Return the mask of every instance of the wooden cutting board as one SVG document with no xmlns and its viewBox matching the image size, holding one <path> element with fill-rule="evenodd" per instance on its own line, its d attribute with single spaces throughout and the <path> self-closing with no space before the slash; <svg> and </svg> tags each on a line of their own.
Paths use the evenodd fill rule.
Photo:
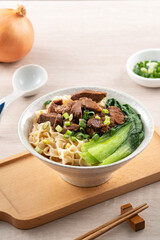
<svg viewBox="0 0 160 240">
<path fill-rule="evenodd" d="M 93 205 L 128 192 L 160 180 L 160 130 L 155 127 L 154 135 L 150 144 L 142 153 L 113 174 L 113 177 L 106 183 L 97 187 L 87 188 L 82 188 L 73 186 L 65 182 L 58 173 L 33 156 L 28 152 L 24 152 L 2 160 L 0 160 L 0 220 L 9 222 L 16 227 L 22 229 L 29 229 L 59 218 Z"/>
</svg>

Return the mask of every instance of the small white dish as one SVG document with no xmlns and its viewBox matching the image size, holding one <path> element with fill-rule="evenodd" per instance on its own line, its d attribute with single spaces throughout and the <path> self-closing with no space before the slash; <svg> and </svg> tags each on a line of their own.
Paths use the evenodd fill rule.
<svg viewBox="0 0 160 240">
<path fill-rule="evenodd" d="M 137 52 L 130 56 L 127 62 L 126 67 L 129 77 L 134 81 L 140 85 L 147 87 L 155 88 L 160 87 L 160 78 L 148 78 L 142 77 L 134 73 L 133 70 L 134 66 L 138 63 L 142 61 L 143 62 L 147 60 L 151 61 L 152 60 L 156 60 L 160 62 L 160 48 L 152 48 L 150 49 L 145 49 Z"/>
<path fill-rule="evenodd" d="M 19 136 L 21 141 L 28 151 L 41 160 L 50 167 L 59 172 L 64 180 L 74 185 L 82 187 L 91 187 L 99 185 L 107 181 L 111 176 L 114 171 L 118 169 L 126 163 L 132 159 L 146 148 L 150 141 L 152 137 L 154 129 L 154 125 L 153 120 L 150 114 L 141 103 L 129 95 L 125 93 L 121 92 L 117 90 L 100 87 L 76 87 L 72 88 L 68 88 L 54 91 L 45 95 L 38 99 L 28 106 L 21 116 L 19 122 L 18 126 L 18 130 Z M 54 161 L 52 161 L 36 152 L 29 142 L 28 138 L 30 130 L 32 129 L 34 116 L 36 111 L 42 109 L 44 102 L 56 96 L 71 95 L 76 92 L 83 90 L 84 89 L 88 89 L 102 91 L 107 91 L 107 98 L 115 98 L 123 104 L 126 103 L 130 104 L 136 111 L 139 115 L 140 113 L 143 124 L 145 136 L 144 139 L 137 149 L 131 154 L 125 158 L 121 160 L 114 163 L 102 166 L 90 166 L 82 167 L 78 166 L 64 165 Z"/>
</svg>

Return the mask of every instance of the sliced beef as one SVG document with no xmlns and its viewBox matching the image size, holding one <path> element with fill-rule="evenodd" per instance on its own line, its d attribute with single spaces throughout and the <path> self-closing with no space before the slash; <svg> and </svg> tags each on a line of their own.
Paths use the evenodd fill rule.
<svg viewBox="0 0 160 240">
<path fill-rule="evenodd" d="M 97 123 L 94 122 L 93 125 L 89 126 L 88 125 L 86 130 L 88 134 L 92 137 L 94 132 L 96 132 L 101 135 L 105 133 L 110 129 L 110 125 L 104 125 L 100 119 L 99 121 L 101 122 Z"/>
<path fill-rule="evenodd" d="M 101 129 L 100 128 L 100 133 L 103 134 L 107 132 L 110 128 L 110 125 L 104 125 L 104 123 Z"/>
<path fill-rule="evenodd" d="M 63 118 L 61 114 L 57 114 L 54 125 L 53 124 L 53 129 L 55 129 L 57 125 L 58 125 L 62 126 L 63 122 Z"/>
<path fill-rule="evenodd" d="M 67 112 L 69 114 L 70 114 L 71 108 L 67 106 L 63 105 L 59 106 L 58 105 L 55 109 L 55 112 L 62 114 L 62 115 Z"/>
<path fill-rule="evenodd" d="M 80 101 L 82 105 L 82 108 L 92 110 L 95 112 L 101 112 L 102 109 L 101 108 L 96 102 L 89 98 L 87 98 L 83 97 L 85 98 L 80 98 L 79 102 Z"/>
<path fill-rule="evenodd" d="M 94 118 L 90 118 L 87 123 L 87 129 L 86 130 L 88 134 L 92 137 L 94 132 L 100 132 L 101 129 L 103 125 L 101 120 L 99 119 Z"/>
<path fill-rule="evenodd" d="M 81 98 L 78 100 L 73 102 L 72 104 L 71 111 L 73 114 L 74 118 L 78 119 L 81 118 L 82 118 L 82 108 L 85 109 L 93 110 L 95 112 L 99 112 L 101 111 L 101 107 L 95 102 L 91 99 L 87 98 Z"/>
<path fill-rule="evenodd" d="M 58 105 L 54 103 L 56 102 L 53 101 L 50 105 L 48 109 L 48 113 L 52 113 L 55 112 L 55 108 L 56 109 Z"/>
<path fill-rule="evenodd" d="M 119 124 L 123 124 L 125 121 L 125 117 L 122 112 L 121 109 L 115 106 L 109 106 L 108 108 L 110 117 L 111 125 Z"/>
<path fill-rule="evenodd" d="M 95 132 L 93 128 L 89 127 L 87 127 L 86 130 L 87 134 L 90 135 L 91 138 Z"/>
<path fill-rule="evenodd" d="M 43 123 L 47 121 L 48 121 L 50 122 L 52 127 L 55 128 L 55 126 L 60 125 L 62 125 L 63 119 L 63 118 L 60 114 L 54 113 L 44 113 L 40 115 L 37 121 L 38 124 Z"/>
<path fill-rule="evenodd" d="M 67 107 L 71 108 L 73 104 L 73 102 L 68 102 L 67 105 Z"/>
<path fill-rule="evenodd" d="M 64 114 L 66 112 L 70 114 L 71 108 L 71 104 L 66 105 L 68 106 L 63 105 L 62 106 L 63 102 L 60 98 L 60 100 L 54 100 L 51 104 L 48 110 L 49 113 L 51 113 L 55 112 L 60 114 Z"/>
<path fill-rule="evenodd" d="M 52 102 L 49 107 L 48 110 L 49 113 L 56 112 L 55 109 L 58 107 L 56 106 L 63 105 L 63 100 L 61 99 L 59 99 L 57 100 L 52 101 Z"/>
<path fill-rule="evenodd" d="M 87 127 L 91 127 L 95 129 L 95 130 L 99 130 L 102 126 L 102 121 L 99 119 L 94 118 L 90 118 L 87 123 Z"/>
<path fill-rule="evenodd" d="M 116 124 L 115 119 L 114 121 L 114 116 L 110 116 L 110 127 L 114 127 Z"/>
<path fill-rule="evenodd" d="M 62 99 L 58 99 L 53 101 L 56 105 L 63 105 L 63 100 Z"/>
<path fill-rule="evenodd" d="M 73 103 L 71 109 L 71 113 L 73 113 L 73 117 L 77 119 L 83 118 L 82 117 L 82 105 L 81 101 L 76 101 L 74 102 Z"/>
<path fill-rule="evenodd" d="M 96 114 L 102 118 L 100 119 L 92 118 L 88 120 L 87 125 L 87 132 L 91 137 L 93 134 L 93 132 L 98 132 L 100 135 L 103 134 L 109 130 L 109 129 L 117 124 L 123 124 L 125 120 L 125 117 L 121 111 L 121 109 L 117 107 L 113 106 L 111 106 L 107 109 L 109 110 L 110 120 L 110 124 L 108 125 L 104 125 L 105 116 L 107 116 L 101 112 Z"/>
<path fill-rule="evenodd" d="M 64 124 L 63 129 L 62 133 L 64 134 L 67 130 L 68 130 L 76 132 L 79 130 L 80 126 L 78 124 L 71 122 L 69 127 L 68 125 L 67 128 Z"/>
<path fill-rule="evenodd" d="M 78 92 L 72 95 L 71 98 L 73 100 L 77 100 L 83 97 L 86 97 L 91 99 L 96 102 L 100 102 L 105 96 L 106 98 L 107 93 L 106 95 L 106 92 L 97 91 L 89 90 L 85 89 L 85 90 Z"/>
<path fill-rule="evenodd" d="M 53 102 L 52 102 L 49 107 L 48 109 L 48 113 L 52 113 L 55 112 L 55 108 L 58 106 Z"/>
</svg>

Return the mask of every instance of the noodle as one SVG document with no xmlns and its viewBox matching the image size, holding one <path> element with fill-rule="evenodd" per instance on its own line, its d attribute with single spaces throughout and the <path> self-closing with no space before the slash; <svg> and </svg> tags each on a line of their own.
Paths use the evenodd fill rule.
<svg viewBox="0 0 160 240">
<path fill-rule="evenodd" d="M 36 112 L 35 115 L 33 127 L 29 135 L 29 141 L 32 146 L 36 148 L 37 146 L 43 149 L 43 155 L 47 157 L 51 160 L 62 163 L 63 164 L 81 166 L 85 166 L 88 164 L 82 158 L 79 154 L 80 153 L 82 143 L 86 142 L 86 140 L 79 141 L 78 138 L 76 142 L 73 142 L 69 139 L 64 138 L 63 134 L 62 134 L 58 132 L 54 132 L 50 124 L 50 122 L 47 122 L 47 127 L 43 128 L 45 123 L 38 124 L 37 121 L 38 118 L 41 113 L 47 112 L 47 110 L 46 109 L 50 106 L 47 106 L 45 110 L 41 110 Z M 66 104 L 70 101 L 71 101 L 70 96 L 66 95 L 67 96 L 59 97 L 54 97 L 54 99 L 52 100 L 63 99 L 63 103 Z"/>
</svg>

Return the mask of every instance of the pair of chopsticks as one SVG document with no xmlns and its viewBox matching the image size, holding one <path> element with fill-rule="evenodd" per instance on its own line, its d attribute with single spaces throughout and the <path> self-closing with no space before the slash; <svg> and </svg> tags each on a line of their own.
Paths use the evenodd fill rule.
<svg viewBox="0 0 160 240">
<path fill-rule="evenodd" d="M 134 216 L 140 212 L 144 210 L 149 207 L 147 204 L 148 203 L 145 203 L 125 213 L 102 225 L 92 230 L 87 233 L 82 235 L 74 240 L 91 240 L 96 238 L 106 232 L 123 222 Z"/>
</svg>

